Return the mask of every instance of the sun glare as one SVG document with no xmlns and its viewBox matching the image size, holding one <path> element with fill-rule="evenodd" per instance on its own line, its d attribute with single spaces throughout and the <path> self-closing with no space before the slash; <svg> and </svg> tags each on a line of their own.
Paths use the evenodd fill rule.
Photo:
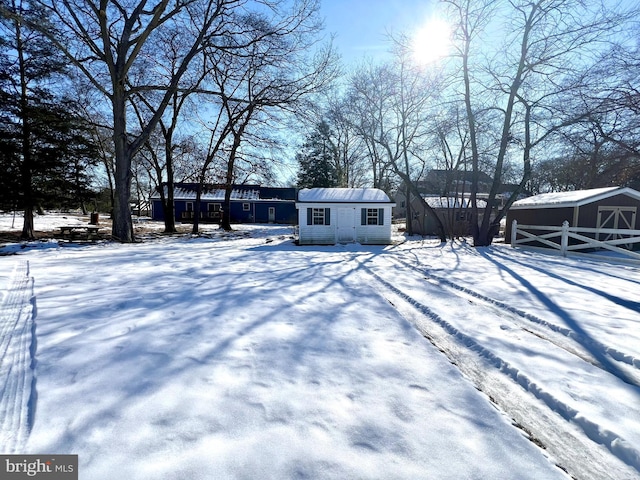
<svg viewBox="0 0 640 480">
<path fill-rule="evenodd" d="M 447 55 L 449 51 L 451 31 L 449 26 L 445 21 L 438 19 L 432 19 L 427 22 L 413 35 L 412 46 L 412 55 L 414 62 L 420 65 L 424 65 L 437 60 Z"/>
</svg>

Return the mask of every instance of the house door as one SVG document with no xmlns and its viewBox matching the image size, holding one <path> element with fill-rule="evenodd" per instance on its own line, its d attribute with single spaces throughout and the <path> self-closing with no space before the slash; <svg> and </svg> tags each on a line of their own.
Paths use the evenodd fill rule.
<svg viewBox="0 0 640 480">
<path fill-rule="evenodd" d="M 275 207 L 269 207 L 268 212 L 268 222 L 271 223 L 275 223 Z"/>
<path fill-rule="evenodd" d="M 636 207 L 615 207 L 603 206 L 598 208 L 597 228 L 615 229 L 619 230 L 634 229 L 636 220 Z M 625 237 L 624 233 L 597 233 L 596 239 L 604 241 L 610 240 L 614 240 Z M 625 247 L 630 248 L 631 244 Z"/>
<path fill-rule="evenodd" d="M 350 243 L 355 241 L 355 208 L 338 208 L 337 231 L 337 239 L 338 243 Z"/>
</svg>

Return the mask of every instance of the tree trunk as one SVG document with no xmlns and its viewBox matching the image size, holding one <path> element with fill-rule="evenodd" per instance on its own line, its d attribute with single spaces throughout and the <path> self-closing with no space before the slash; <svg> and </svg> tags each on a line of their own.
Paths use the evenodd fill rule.
<svg viewBox="0 0 640 480">
<path fill-rule="evenodd" d="M 174 201 L 173 182 L 169 186 L 169 182 L 167 182 L 167 188 L 168 192 L 166 197 L 162 199 L 162 203 L 164 219 L 164 233 L 177 233 L 175 215 Z"/>
<path fill-rule="evenodd" d="M 196 236 L 199 232 L 199 221 L 201 209 L 201 198 L 204 174 L 199 180 L 196 191 L 196 198 L 195 198 L 193 215 L 192 234 Z"/>
<path fill-rule="evenodd" d="M 411 191 L 409 186 L 407 184 L 405 192 L 406 202 L 405 206 L 406 210 L 406 231 L 407 235 L 412 236 L 413 234 L 413 214 L 411 206 Z"/>
<path fill-rule="evenodd" d="M 230 184 L 232 185 L 225 186 L 225 197 L 223 205 L 223 211 L 222 211 L 220 227 L 226 231 L 231 231 L 232 229 L 230 222 L 231 197 L 232 190 L 234 185 Z"/>
<path fill-rule="evenodd" d="M 166 205 L 163 205 L 164 213 L 165 233 L 176 233 L 175 215 L 174 194 L 173 152 L 173 148 L 170 135 L 166 137 L 165 146 L 165 161 L 167 173 L 167 188 Z"/>
<path fill-rule="evenodd" d="M 20 238 L 24 240 L 33 240 L 35 237 L 34 232 L 33 211 L 35 206 L 35 202 L 32 184 L 32 177 L 33 173 L 31 143 L 31 128 L 29 114 L 27 79 L 26 65 L 24 55 L 24 46 L 22 38 L 21 22 L 15 21 L 16 44 L 17 48 L 19 62 L 21 95 L 20 102 L 20 112 L 22 123 L 21 127 L 22 161 L 20 165 L 21 184 L 24 201 L 24 214 L 23 229 Z"/>
<path fill-rule="evenodd" d="M 112 237 L 120 242 L 129 243 L 134 241 L 133 228 L 130 205 L 132 175 L 131 170 L 131 152 L 129 151 L 126 132 L 126 112 L 124 88 L 121 86 L 114 94 L 113 98 L 114 124 L 114 131 L 113 136 L 115 152 L 115 188 L 112 229 Z"/>
<path fill-rule="evenodd" d="M 35 239 L 34 228 L 33 206 L 26 205 L 24 210 L 24 214 L 23 229 L 20 238 L 23 240 L 31 240 Z"/>
<path fill-rule="evenodd" d="M 165 228 L 164 233 L 176 233 L 175 222 L 174 193 L 174 187 L 173 182 L 166 182 L 167 187 L 167 191 L 165 195 L 164 187 L 161 182 L 158 188 L 163 213 Z M 161 180 L 161 175 L 158 176 Z"/>
<path fill-rule="evenodd" d="M 227 166 L 224 209 L 220 226 L 222 228 L 226 231 L 232 231 L 230 220 L 231 198 L 233 187 L 234 172 L 235 164 L 235 160 L 241 141 L 242 136 L 253 111 L 253 108 L 249 107 L 245 122 L 240 125 L 238 131 L 234 132 L 234 141 L 231 149 Z"/>
<path fill-rule="evenodd" d="M 499 232 L 499 223 L 490 222 L 485 228 L 484 222 L 479 229 L 476 224 L 476 231 L 473 237 L 474 243 L 474 247 L 480 247 L 489 246 L 493 243 L 493 239 Z"/>
</svg>

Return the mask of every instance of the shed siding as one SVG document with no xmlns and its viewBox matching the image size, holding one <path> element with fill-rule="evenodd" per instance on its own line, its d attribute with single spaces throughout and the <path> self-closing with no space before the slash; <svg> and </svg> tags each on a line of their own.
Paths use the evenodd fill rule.
<svg viewBox="0 0 640 480">
<path fill-rule="evenodd" d="M 511 243 L 511 227 L 513 220 L 517 220 L 518 224 L 525 225 L 540 225 L 561 226 L 565 220 L 573 225 L 574 207 L 561 207 L 563 208 L 533 209 L 529 209 L 509 210 L 507 217 L 507 222 L 505 232 L 505 243 Z M 537 236 L 549 232 L 543 231 L 536 231 Z"/>
<path fill-rule="evenodd" d="M 525 225 L 546 225 L 561 226 L 565 219 L 572 226 L 588 228 L 598 228 L 598 212 L 601 207 L 618 207 L 637 208 L 633 229 L 640 229 L 640 200 L 630 195 L 622 193 L 594 200 L 578 206 L 565 206 L 559 207 L 552 205 L 538 205 L 534 208 L 523 208 L 513 209 L 508 212 L 505 239 L 507 243 L 511 243 L 511 227 L 513 220 L 517 220 L 518 224 Z M 586 236 L 594 238 L 595 234 L 582 233 Z M 536 235 L 544 234 L 544 231 L 535 231 Z M 531 242 L 531 246 L 545 246 Z M 569 243 L 576 243 L 571 238 Z M 553 239 L 551 241 L 559 241 L 559 239 Z"/>
<path fill-rule="evenodd" d="M 390 226 L 387 222 L 387 225 L 371 226 L 356 225 L 356 242 L 363 244 L 390 244 Z"/>
<path fill-rule="evenodd" d="M 597 202 L 581 206 L 579 212 L 578 226 L 596 228 L 599 207 L 636 207 L 640 206 L 640 202 L 626 195 L 616 195 Z M 636 224 L 633 228 L 638 228 L 638 218 L 636 215 Z"/>
<path fill-rule="evenodd" d="M 338 221 L 338 208 L 352 208 L 358 211 L 354 218 L 355 224 L 355 242 L 363 244 L 378 244 L 385 245 L 391 243 L 391 205 L 383 206 L 379 203 L 367 204 L 349 204 L 299 203 L 298 208 L 299 245 L 330 245 L 338 243 L 337 235 Z M 308 208 L 327 208 L 330 225 L 308 225 Z M 383 210 L 380 216 L 384 223 L 380 225 L 362 225 L 360 208 L 374 208 Z"/>
<path fill-rule="evenodd" d="M 327 226 L 311 225 L 306 225 L 306 223 L 301 223 L 299 226 L 299 244 L 318 245 L 328 245 L 336 243 L 335 232 L 335 228 L 331 225 Z"/>
</svg>

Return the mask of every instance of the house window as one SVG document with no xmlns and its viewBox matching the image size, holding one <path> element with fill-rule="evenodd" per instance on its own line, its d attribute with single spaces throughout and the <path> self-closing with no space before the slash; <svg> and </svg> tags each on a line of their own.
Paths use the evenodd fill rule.
<svg viewBox="0 0 640 480">
<path fill-rule="evenodd" d="M 194 209 L 193 206 L 194 205 L 193 202 L 186 202 L 186 211 L 189 212 L 193 212 Z"/>
<path fill-rule="evenodd" d="M 363 208 L 361 211 L 361 225 L 384 225 L 384 209 L 380 208 Z"/>
<path fill-rule="evenodd" d="M 220 218 L 221 204 L 219 203 L 208 203 L 207 206 L 207 217 L 212 219 L 216 219 Z"/>
<path fill-rule="evenodd" d="M 243 211 L 250 211 L 250 204 L 248 203 L 243 203 Z"/>
<path fill-rule="evenodd" d="M 307 208 L 307 225 L 330 225 L 330 208 Z"/>
</svg>

